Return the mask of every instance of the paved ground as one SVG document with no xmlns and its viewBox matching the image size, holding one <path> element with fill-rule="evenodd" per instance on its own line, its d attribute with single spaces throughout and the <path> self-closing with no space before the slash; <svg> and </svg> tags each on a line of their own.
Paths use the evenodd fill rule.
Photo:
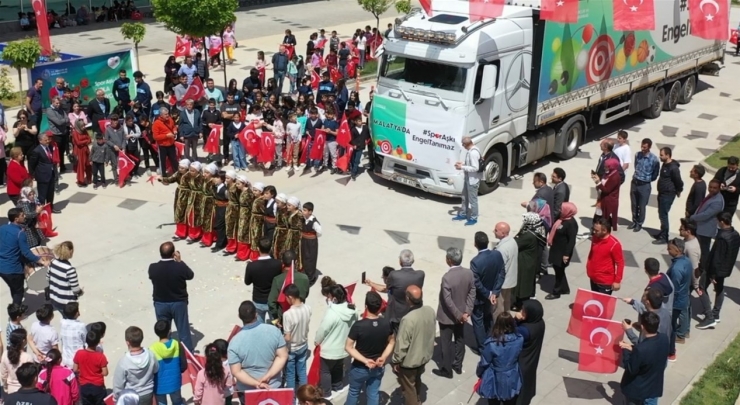
<svg viewBox="0 0 740 405">
<path fill-rule="evenodd" d="M 585 231 L 593 214 L 594 193 L 587 176 L 599 153 L 597 143 L 591 142 L 572 160 L 565 162 L 545 160 L 519 174 L 523 176 L 482 199 L 480 224 L 469 229 L 449 220 L 449 213 L 460 202 L 436 197 L 363 175 L 355 183 L 342 176 L 288 176 L 284 171 L 272 174 L 249 173 L 250 179 L 275 185 L 279 191 L 316 204 L 316 215 L 324 226 L 319 263 L 321 271 L 343 283 L 359 282 L 361 271 L 378 280 L 383 265 L 396 265 L 399 250 L 409 248 L 416 254 L 416 267 L 427 271 L 426 304 L 436 308 L 440 277 L 446 270 L 443 251 L 452 245 L 464 248 L 466 263 L 475 253 L 471 240 L 475 231 L 491 232 L 496 221 L 509 221 L 516 232 L 521 220 L 519 202 L 532 197 L 531 174 L 539 170 L 549 174 L 555 166 L 564 167 L 572 188 L 571 200 L 580 208 L 579 217 Z M 132 324 L 144 328 L 147 341 L 152 341 L 154 317 L 146 271 L 148 264 L 157 259 L 157 246 L 172 235 L 172 203 L 174 187 L 152 186 L 142 180 L 128 188 L 78 189 L 69 173 L 56 205 L 64 211 L 54 219 L 60 235 L 55 241 L 74 240 L 77 254 L 73 260 L 87 293 L 82 299 L 82 321 L 106 320 L 109 326 L 105 347 L 112 365 L 124 351 L 123 330 Z M 592 137 L 612 136 L 618 127 L 627 129 L 635 147 L 644 136 L 652 138 L 657 147 L 671 146 L 687 181 L 689 169 L 736 133 L 740 78 L 740 59 L 729 56 L 721 77 L 703 77 L 693 102 L 650 122 L 634 117 L 592 132 Z M 596 375 L 577 371 L 578 341 L 565 333 L 572 297 L 544 302 L 547 330 L 539 371 L 537 404 L 623 403 L 617 386 L 622 374 Z M 185 261 L 196 271 L 196 278 L 190 285 L 190 314 L 197 347 L 224 336 L 238 320 L 235 312 L 239 302 L 251 298 L 251 289 L 242 284 L 244 266 L 194 246 L 177 243 Z M 239 16 L 237 68 L 228 67 L 229 76 L 242 80 L 258 49 L 273 50 L 282 37 L 285 22 L 274 22 L 275 18 L 303 23 L 312 30 L 295 27 L 300 44 L 307 39 L 307 33 L 322 26 L 348 33 L 367 22 L 367 16 L 352 0 L 336 0 L 329 3 L 316 3 L 267 9 Z M 678 361 L 668 365 L 663 403 L 673 402 L 697 373 L 740 331 L 740 321 L 734 317 L 740 303 L 739 283 L 730 278 L 722 323 L 713 331 L 693 331 L 687 344 L 678 346 Z M 647 231 L 635 234 L 623 228 L 615 234 L 623 241 L 627 266 L 620 296 L 637 297 L 647 281 L 640 264 L 650 256 L 666 261 L 666 251 L 651 244 Z M 468 352 L 463 375 L 445 381 L 432 375 L 430 365 L 424 378 L 427 404 L 449 405 L 467 402 L 474 382 L 475 357 Z M 115 29 L 91 32 L 85 37 L 55 35 L 54 42 L 63 52 L 92 54 L 124 46 Z M 157 83 L 166 55 L 151 49 L 169 50 L 174 43 L 173 34 L 147 35 L 141 69 L 150 74 L 148 81 Z M 590 245 L 581 242 L 568 272 L 572 289 L 588 286 L 583 264 Z M 315 287 L 308 300 L 315 313 L 310 330 L 316 331 L 326 305 Z M 396 383 L 389 372 L 383 382 L 383 392 L 393 405 L 401 403 Z M 675 234 L 686 198 L 680 198 L 670 218 Z M 658 224 L 656 202 L 651 200 L 646 227 L 655 229 Z M 635 318 L 635 314 L 625 305 L 620 305 L 614 319 Z M 315 6 L 328 5 L 339 17 L 317 16 Z M 628 217 L 629 197 L 625 186 L 621 195 L 622 217 Z M 543 298 L 554 280 L 547 276 L 536 296 Z M 42 300 L 31 294 L 26 299 L 34 309 Z M 1 211 L 11 208 L 4 195 L 0 197 Z M 359 286 L 354 297 L 361 301 L 366 289 Z M 5 305 L 9 297 L 3 292 L 0 304 Z"/>
</svg>

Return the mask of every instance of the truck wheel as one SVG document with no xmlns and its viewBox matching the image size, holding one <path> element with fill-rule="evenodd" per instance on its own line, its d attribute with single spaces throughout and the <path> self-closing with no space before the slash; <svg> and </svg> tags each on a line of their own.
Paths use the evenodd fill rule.
<svg viewBox="0 0 740 405">
<path fill-rule="evenodd" d="M 502 155 L 498 150 L 493 149 L 486 158 L 484 162 L 484 169 L 482 181 L 480 182 L 479 189 L 479 195 L 484 195 L 492 192 L 498 188 L 501 177 L 504 170 L 503 162 L 504 162 Z"/>
<path fill-rule="evenodd" d="M 675 81 L 670 87 L 665 98 L 663 109 L 665 111 L 672 111 L 676 109 L 679 100 L 681 96 L 681 86 L 680 81 Z"/>
<path fill-rule="evenodd" d="M 691 100 L 695 92 L 696 86 L 696 75 L 691 75 L 685 79 L 682 86 L 682 90 L 681 95 L 678 101 L 679 104 L 688 104 Z"/>
<path fill-rule="evenodd" d="M 653 97 L 653 102 L 651 106 L 641 112 L 644 117 L 650 119 L 655 119 L 659 117 L 662 113 L 663 107 L 665 100 L 665 91 L 662 87 L 655 90 Z"/>
<path fill-rule="evenodd" d="M 565 160 L 575 157 L 584 137 L 584 128 L 583 124 L 580 120 L 570 119 L 561 129 L 562 136 L 565 136 L 565 148 L 563 152 L 555 155 L 560 159 Z"/>
</svg>

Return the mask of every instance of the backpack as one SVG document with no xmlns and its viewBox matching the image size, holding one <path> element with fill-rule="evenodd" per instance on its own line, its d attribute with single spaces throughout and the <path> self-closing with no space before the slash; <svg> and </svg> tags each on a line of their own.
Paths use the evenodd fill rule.
<svg viewBox="0 0 740 405">
<path fill-rule="evenodd" d="M 476 147 L 474 147 L 470 150 L 474 150 L 473 149 L 477 151 L 479 155 L 478 162 L 478 168 L 477 172 L 480 173 L 484 172 L 485 170 L 485 160 L 482 155 L 482 154 L 478 148 Z"/>
</svg>

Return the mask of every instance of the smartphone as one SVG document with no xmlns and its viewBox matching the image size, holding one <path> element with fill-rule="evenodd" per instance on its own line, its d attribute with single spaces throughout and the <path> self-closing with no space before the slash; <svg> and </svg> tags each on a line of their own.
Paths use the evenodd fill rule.
<svg viewBox="0 0 740 405">
<path fill-rule="evenodd" d="M 596 175 L 596 172 L 593 170 L 591 170 L 591 174 L 594 175 Z"/>
<path fill-rule="evenodd" d="M 361 277 L 361 283 L 364 284 L 366 280 L 366 273 L 367 272 L 363 271 Z"/>
<path fill-rule="evenodd" d="M 632 323 L 633 322 L 629 319 L 625 319 L 624 321 L 627 325 L 631 325 Z"/>
</svg>

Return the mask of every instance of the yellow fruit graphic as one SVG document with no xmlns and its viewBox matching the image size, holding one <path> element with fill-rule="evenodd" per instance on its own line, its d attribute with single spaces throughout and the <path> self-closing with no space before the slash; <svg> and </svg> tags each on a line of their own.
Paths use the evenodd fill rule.
<svg viewBox="0 0 740 405">
<path fill-rule="evenodd" d="M 551 47 L 552 45 L 552 51 L 557 53 L 561 46 L 561 39 L 556 37 L 552 42 Z"/>
<path fill-rule="evenodd" d="M 622 48 L 621 47 L 616 51 L 615 60 L 615 67 L 618 71 L 622 71 L 626 67 L 626 63 L 627 59 L 624 53 Z"/>
<path fill-rule="evenodd" d="M 637 65 L 638 61 L 637 53 L 635 52 L 633 52 L 630 56 L 629 61 L 630 59 L 630 65 L 631 67 L 635 67 Z"/>
</svg>

